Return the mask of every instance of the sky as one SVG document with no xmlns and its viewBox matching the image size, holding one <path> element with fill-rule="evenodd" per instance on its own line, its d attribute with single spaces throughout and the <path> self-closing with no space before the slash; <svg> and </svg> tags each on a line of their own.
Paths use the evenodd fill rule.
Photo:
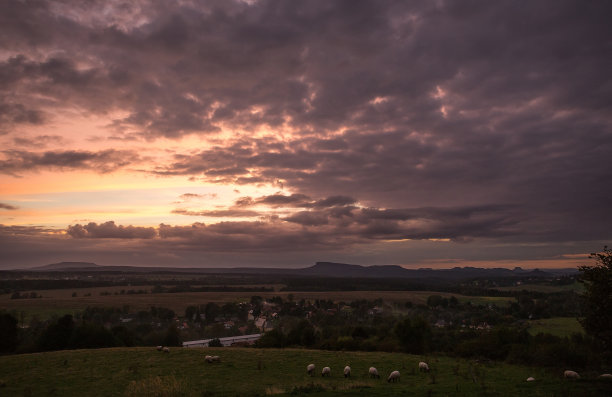
<svg viewBox="0 0 612 397">
<path fill-rule="evenodd" d="M 612 4 L 608 1 L 320 1 L 214 0 L 210 1 L 114 0 L 66 1 L 10 0 L 2 3 L 0 15 L 0 269 L 23 268 L 64 261 L 86 261 L 104 265 L 200 267 L 306 267 L 318 261 L 439 268 L 460 266 L 546 268 L 591 264 L 588 255 L 612 241 L 612 50 Z"/>
</svg>

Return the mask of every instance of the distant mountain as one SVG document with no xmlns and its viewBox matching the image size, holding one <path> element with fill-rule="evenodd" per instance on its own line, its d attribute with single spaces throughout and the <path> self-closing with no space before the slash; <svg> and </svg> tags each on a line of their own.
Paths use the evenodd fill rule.
<svg viewBox="0 0 612 397">
<path fill-rule="evenodd" d="M 308 275 L 334 277 L 362 277 L 366 278 L 395 277 L 411 277 L 413 271 L 401 267 L 396 265 L 366 266 L 329 262 L 318 262 L 313 266 L 298 270 L 299 274 L 304 275 Z"/>
<path fill-rule="evenodd" d="M 412 269 L 408 269 L 395 265 L 363 266 L 339 263 L 327 262 L 318 262 L 313 266 L 302 269 L 298 269 L 297 272 L 302 275 L 307 275 L 331 277 L 353 277 L 376 278 L 426 278 L 461 279 L 489 277 L 548 277 L 558 273 L 547 272 L 538 269 L 532 270 L 524 270 L 520 268 L 511 269 L 503 268 L 486 268 L 464 267 L 457 267 L 449 269 L 434 269 L 428 268 Z"/>
<path fill-rule="evenodd" d="M 457 267 L 449 269 L 434 269 L 428 268 L 408 269 L 395 265 L 386 265 L 366 266 L 329 262 L 318 262 L 314 265 L 309 267 L 296 269 L 280 268 L 248 268 L 244 267 L 230 268 L 183 268 L 161 267 L 115 266 L 102 266 L 87 262 L 63 262 L 32 268 L 26 270 L 33 271 L 74 272 L 156 273 L 218 274 L 272 274 L 276 275 L 351 278 L 394 278 L 417 279 L 422 278 L 446 280 L 461 280 L 475 278 L 515 277 L 551 277 L 557 275 L 577 273 L 577 269 L 557 269 L 535 270 L 516 268 L 512 269 L 500 268 Z"/>
<path fill-rule="evenodd" d="M 53 271 L 58 270 L 60 271 L 65 270 L 84 269 L 93 270 L 100 267 L 97 264 L 88 262 L 62 262 L 31 268 L 27 270 L 42 271 Z"/>
</svg>

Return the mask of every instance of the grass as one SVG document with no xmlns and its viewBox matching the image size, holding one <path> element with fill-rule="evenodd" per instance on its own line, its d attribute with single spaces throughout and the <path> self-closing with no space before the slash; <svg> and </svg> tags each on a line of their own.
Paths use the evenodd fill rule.
<svg viewBox="0 0 612 397">
<path fill-rule="evenodd" d="M 229 396 L 302 395 L 325 396 L 396 396 L 400 395 L 419 396 L 597 396 L 612 395 L 612 384 L 595 379 L 598 374 L 581 373 L 583 379 L 575 381 L 561 379 L 562 370 L 550 372 L 543 369 L 514 366 L 501 363 L 478 364 L 474 362 L 445 357 L 423 357 L 394 353 L 364 352 L 337 352 L 291 349 L 259 349 L 225 348 L 193 349 L 173 348 L 169 354 L 158 352 L 153 348 L 114 348 L 110 349 L 65 351 L 0 357 L 0 396 L 21 396 Z M 318 371 L 324 366 L 331 366 L 332 373 L 330 378 L 308 377 L 305 368 L 311 362 L 316 363 Z M 393 370 L 401 371 L 401 382 L 392 384 L 387 383 L 384 377 Z M 370 365 L 377 367 L 383 379 L 371 379 L 366 375 Z M 430 373 L 418 373 L 417 363 L 422 360 L 427 361 L 432 369 Z M 203 360 L 206 354 L 220 355 L 222 362 L 217 364 L 208 364 Z M 351 364 L 353 376 L 348 380 L 342 376 L 342 367 Z M 536 382 L 525 382 L 528 376 L 536 377 Z"/>
<path fill-rule="evenodd" d="M 584 330 L 576 318 L 572 317 L 554 317 L 554 318 L 534 320 L 530 320 L 528 331 L 531 335 L 536 335 L 539 333 L 547 333 L 561 337 L 569 337 L 573 333 L 584 333 Z"/>
</svg>

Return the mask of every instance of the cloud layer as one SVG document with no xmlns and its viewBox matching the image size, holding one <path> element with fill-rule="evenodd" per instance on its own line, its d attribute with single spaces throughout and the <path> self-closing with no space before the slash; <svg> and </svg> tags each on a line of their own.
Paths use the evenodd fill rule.
<svg viewBox="0 0 612 397">
<path fill-rule="evenodd" d="M 612 114 L 608 110 L 612 101 L 610 46 L 612 4 L 604 1 L 513 2 L 273 1 L 179 1 L 79 1 L 8 2 L 0 16 L 0 146 L 0 183 L 42 172 L 92 172 L 107 175 L 123 172 L 158 180 L 178 180 L 250 191 L 225 201 L 214 193 L 178 193 L 165 212 L 185 218 L 185 224 L 162 225 L 149 217 L 144 225 L 118 225 L 106 217 L 87 224 L 57 225 L 66 244 L 94 244 L 103 238 L 158 252 L 153 241 L 165 250 L 214 252 L 309 251 L 349 248 L 355 252 L 389 241 L 440 239 L 494 250 L 506 258 L 511 248 L 541 243 L 551 256 L 574 244 L 594 250 L 612 238 L 610 206 L 612 169 Z M 13 214 L 23 207 L 0 193 L 0 208 Z M 75 139 L 76 120 L 100 123 Z M 405 264 L 410 262 L 411 245 L 405 243 Z M 9 227 L 20 220 L 0 218 Z"/>
</svg>

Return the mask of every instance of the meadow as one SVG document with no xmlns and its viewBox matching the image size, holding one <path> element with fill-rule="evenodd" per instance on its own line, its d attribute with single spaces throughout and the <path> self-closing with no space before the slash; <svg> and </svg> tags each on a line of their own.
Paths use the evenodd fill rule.
<svg viewBox="0 0 612 397">
<path fill-rule="evenodd" d="M 339 352 L 293 349 L 213 348 L 203 349 L 171 348 L 170 353 L 158 352 L 152 347 L 62 351 L 0 357 L 0 395 L 5 396 L 200 396 L 233 396 L 298 395 L 335 396 L 340 395 L 389 396 L 609 396 L 612 392 L 612 383 L 595 379 L 598 374 L 582 373 L 582 379 L 575 381 L 563 379 L 560 370 L 553 371 L 491 362 L 481 363 L 441 356 L 419 356 L 396 353 L 366 352 Z M 400 383 L 388 383 L 385 378 L 393 370 L 401 371 Z M 371 365 L 378 368 L 382 379 L 370 379 L 366 373 Z M 432 370 L 428 373 L 419 372 L 417 366 L 420 360 L 428 361 Z M 205 363 L 205 354 L 219 355 L 222 362 L 214 364 Z M 308 363 L 316 363 L 317 376 L 309 377 L 305 369 Z M 331 378 L 322 378 L 319 372 L 323 366 L 331 366 Z M 352 377 L 346 380 L 342 375 L 342 370 L 348 363 L 352 368 Z M 536 382 L 526 382 L 526 377 L 535 376 Z"/>
<path fill-rule="evenodd" d="M 539 333 L 546 333 L 560 337 L 569 337 L 574 333 L 584 334 L 584 330 L 576 318 L 572 317 L 553 317 L 553 318 L 533 320 L 529 320 L 529 325 L 528 332 L 532 335 L 536 335 Z"/>
</svg>

